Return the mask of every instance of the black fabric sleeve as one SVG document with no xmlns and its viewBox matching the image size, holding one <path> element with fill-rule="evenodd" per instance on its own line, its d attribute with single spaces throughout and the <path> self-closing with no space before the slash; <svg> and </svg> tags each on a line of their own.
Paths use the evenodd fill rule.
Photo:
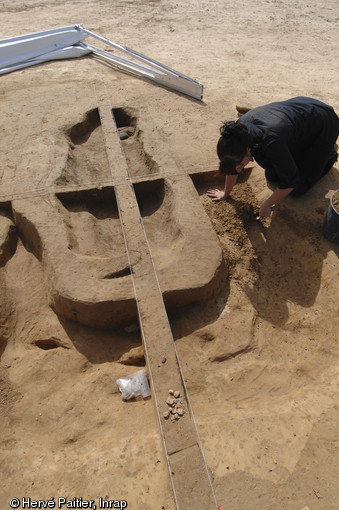
<svg viewBox="0 0 339 510">
<path fill-rule="evenodd" d="M 291 188 L 297 188 L 300 183 L 300 173 L 296 164 L 286 143 L 276 140 L 269 144 L 265 151 L 265 159 L 270 162 L 270 167 L 278 177 L 278 188 L 282 189 Z"/>
</svg>

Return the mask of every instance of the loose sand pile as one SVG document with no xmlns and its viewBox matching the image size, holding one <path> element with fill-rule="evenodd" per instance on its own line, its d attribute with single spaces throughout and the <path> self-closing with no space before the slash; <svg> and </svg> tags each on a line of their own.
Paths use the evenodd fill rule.
<svg viewBox="0 0 339 510">
<path fill-rule="evenodd" d="M 215 149 L 219 126 L 226 119 L 236 119 L 236 105 L 254 106 L 299 95 L 312 96 L 331 104 L 339 112 L 338 76 L 335 72 L 339 12 L 336 0 L 316 3 L 269 0 L 265 3 L 192 1 L 177 4 L 163 0 L 85 1 L 62 3 L 55 1 L 18 0 L 1 3 L 1 38 L 79 23 L 101 35 L 138 50 L 201 81 L 205 87 L 203 103 L 116 71 L 91 58 L 50 63 L 1 76 L 0 201 L 0 350 L 1 508 L 9 508 L 10 497 L 41 499 L 68 498 L 127 500 L 129 509 L 175 509 L 175 504 L 152 399 L 123 403 L 115 380 L 146 366 L 133 304 L 121 325 L 90 322 L 83 310 L 104 291 L 89 283 L 94 274 L 110 284 L 129 277 L 117 212 L 108 192 L 98 200 L 55 193 L 69 235 L 67 247 L 60 245 L 59 222 L 50 211 L 53 188 L 61 190 L 111 186 L 100 124 L 91 116 L 85 138 L 78 125 L 97 108 L 93 82 L 104 81 L 115 112 L 128 113 L 132 129 L 122 142 L 133 178 L 141 180 L 146 173 L 154 184 L 136 187 L 157 270 L 169 287 L 184 266 L 176 266 L 177 257 L 183 253 L 188 231 L 201 248 L 185 262 L 184 280 L 188 298 L 177 308 L 173 298 L 167 311 L 217 501 L 229 510 L 287 509 L 336 510 L 339 494 L 338 410 L 338 247 L 322 237 L 321 226 L 332 192 L 339 187 L 337 166 L 307 195 L 299 199 L 288 198 L 263 222 L 256 221 L 259 205 L 269 192 L 262 169 L 254 164 L 240 180 L 227 203 L 214 203 L 204 194 L 208 188 L 224 185 L 214 173 L 217 168 Z M 193 292 L 205 274 L 201 262 L 209 253 L 203 236 L 197 235 L 197 218 L 181 223 L 181 217 L 198 200 L 202 215 L 219 241 L 224 266 L 218 266 L 217 280 L 204 296 Z M 51 279 L 56 272 L 64 282 L 63 296 L 83 295 L 80 315 L 66 317 L 63 308 L 51 307 Z M 45 235 L 55 238 L 48 252 L 49 260 L 58 261 L 62 249 L 77 254 L 85 268 L 78 276 L 66 265 L 46 263 Z M 186 195 L 156 179 L 156 174 L 175 172 L 179 180 L 191 179 L 195 187 Z M 177 168 L 167 167 L 169 153 Z M 187 283 L 191 275 L 195 282 L 190 289 Z"/>
</svg>

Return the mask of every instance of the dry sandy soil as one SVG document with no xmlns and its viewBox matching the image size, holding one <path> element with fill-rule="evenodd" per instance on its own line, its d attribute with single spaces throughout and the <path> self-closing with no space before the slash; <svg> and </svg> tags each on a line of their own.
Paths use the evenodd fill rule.
<svg viewBox="0 0 339 510">
<path fill-rule="evenodd" d="M 145 366 L 139 330 L 88 319 L 66 316 L 65 308 L 51 307 L 49 289 L 54 270 L 66 287 L 92 305 L 101 289 L 93 283 L 91 271 L 122 270 L 123 245 L 116 212 L 108 202 L 100 209 L 61 199 L 59 209 L 71 234 L 68 247 L 90 266 L 75 276 L 58 255 L 63 249 L 52 225 L 59 225 L 53 214 L 48 216 L 51 187 L 75 184 L 95 187 L 109 180 L 104 145 L 98 124 L 88 124 L 85 139 L 69 138 L 70 130 L 97 106 L 93 82 L 104 81 L 114 108 L 133 109 L 139 135 L 123 141 L 127 159 L 135 175 L 173 171 L 165 165 L 168 153 L 182 174 L 194 182 L 193 192 L 181 197 L 180 204 L 190 210 L 190 201 L 198 201 L 220 243 L 226 268 L 213 295 L 200 296 L 198 300 L 167 311 L 218 505 L 230 510 L 337 510 L 339 498 L 338 357 L 338 247 L 322 237 L 321 226 L 332 192 L 339 187 L 337 167 L 302 199 L 286 199 L 264 223 L 254 221 L 259 205 L 268 192 L 262 169 L 254 164 L 225 203 L 212 203 L 204 194 L 209 187 L 223 184 L 214 174 L 217 167 L 215 148 L 219 127 L 225 119 L 236 119 L 235 105 L 254 106 L 299 95 L 313 96 L 339 109 L 338 77 L 337 73 L 339 8 L 337 0 L 196 1 L 140 0 L 99 1 L 15 0 L 0 2 L 0 38 L 80 23 L 98 34 L 135 49 L 204 83 L 204 100 L 200 102 L 113 69 L 91 58 L 50 63 L 1 76 L 0 164 L 0 351 L 1 509 L 9 508 L 10 497 L 107 499 L 126 500 L 130 509 L 171 510 L 176 508 L 152 398 L 123 404 L 115 380 Z M 176 193 L 168 194 L 163 215 L 152 192 L 145 195 L 146 221 L 157 270 L 171 266 L 176 279 L 175 262 L 181 241 L 167 216 Z M 200 256 L 208 257 L 208 245 L 188 261 L 191 272 L 196 278 Z M 133 309 L 127 318 L 129 327 L 138 323 Z"/>
</svg>

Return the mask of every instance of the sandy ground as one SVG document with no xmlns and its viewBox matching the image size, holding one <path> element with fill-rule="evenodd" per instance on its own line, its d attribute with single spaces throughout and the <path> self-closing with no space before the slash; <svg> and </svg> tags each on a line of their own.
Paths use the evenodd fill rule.
<svg viewBox="0 0 339 510">
<path fill-rule="evenodd" d="M 202 103 L 112 69 L 90 58 L 49 63 L 0 77 L 1 110 L 0 169 L 1 256 L 0 279 L 0 352 L 1 508 L 9 508 L 10 497 L 41 499 L 68 498 L 127 500 L 129 509 L 175 509 L 168 470 L 152 399 L 122 403 L 115 380 L 144 366 L 139 332 L 122 328 L 99 329 L 61 318 L 49 307 L 47 291 L 49 276 L 39 254 L 34 230 L 17 237 L 14 225 L 30 200 L 36 200 L 36 216 L 45 198 L 32 198 L 32 192 L 58 183 L 104 181 L 104 146 L 95 133 L 73 160 L 64 165 L 64 140 L 60 135 L 81 121 L 85 113 L 97 107 L 93 82 L 103 80 L 115 108 L 134 108 L 143 130 L 143 147 L 130 147 L 129 161 L 137 175 L 145 165 L 152 171 L 143 149 L 164 169 L 169 152 L 183 174 L 192 175 L 197 194 L 220 241 L 227 268 L 217 297 L 170 312 L 169 318 L 217 502 L 229 510 L 336 510 L 339 498 L 338 405 L 338 247 L 322 237 L 320 229 L 333 190 L 339 188 L 337 167 L 305 196 L 297 200 L 287 199 L 262 223 L 254 221 L 258 206 L 268 192 L 262 170 L 255 165 L 240 182 L 227 203 L 212 204 L 204 192 L 212 185 L 223 183 L 211 174 L 217 167 L 215 148 L 220 124 L 226 119 L 236 119 L 235 105 L 254 106 L 299 95 L 313 96 L 330 104 L 339 112 L 337 39 L 339 10 L 337 0 L 317 1 L 268 0 L 264 2 L 192 0 L 180 4 L 164 0 L 72 1 L 13 0 L 0 2 L 1 38 L 78 23 L 118 43 L 124 44 L 179 70 L 204 84 L 204 99 Z M 110 245 L 98 242 L 88 222 L 79 250 L 83 256 L 109 253 Z M 164 232 L 152 233 L 158 265 L 175 256 L 175 246 Z M 163 142 L 152 148 L 150 141 L 154 130 Z M 89 158 L 99 174 L 91 175 Z M 85 277 L 82 283 L 85 297 L 88 286 Z"/>
</svg>

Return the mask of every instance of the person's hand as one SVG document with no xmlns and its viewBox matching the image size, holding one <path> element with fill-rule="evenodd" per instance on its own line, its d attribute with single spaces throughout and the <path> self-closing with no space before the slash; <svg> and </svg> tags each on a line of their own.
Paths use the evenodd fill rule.
<svg viewBox="0 0 339 510">
<path fill-rule="evenodd" d="M 269 207 L 264 203 L 263 203 L 260 208 L 259 214 L 259 218 L 262 219 L 266 218 L 266 217 L 270 216 L 270 215 L 272 211 L 271 207 Z"/>
<path fill-rule="evenodd" d="M 213 201 L 221 201 L 226 199 L 227 198 L 225 195 L 224 191 L 222 191 L 218 189 L 209 189 L 206 194 L 210 197 L 211 197 Z"/>
</svg>

